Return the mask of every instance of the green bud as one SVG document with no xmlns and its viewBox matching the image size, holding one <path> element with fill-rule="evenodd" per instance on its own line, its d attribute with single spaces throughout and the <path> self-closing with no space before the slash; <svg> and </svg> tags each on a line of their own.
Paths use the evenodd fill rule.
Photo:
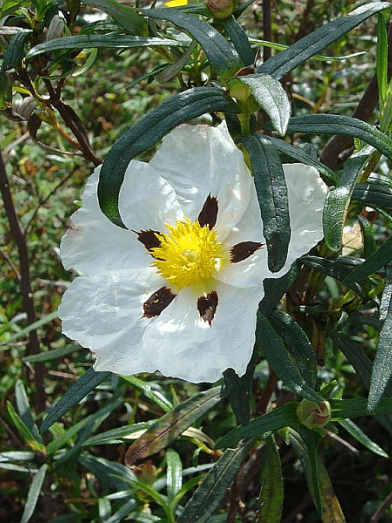
<svg viewBox="0 0 392 523">
<path fill-rule="evenodd" d="M 207 7 L 213 16 L 218 19 L 224 19 L 229 17 L 233 12 L 236 6 L 237 2 L 234 0 L 207 0 Z"/>
<path fill-rule="evenodd" d="M 303 425 L 310 429 L 321 429 L 328 424 L 331 418 L 331 409 L 329 401 L 323 401 L 318 403 L 311 401 L 307 399 L 303 399 L 300 403 L 297 408 L 297 415 L 299 419 Z"/>
</svg>

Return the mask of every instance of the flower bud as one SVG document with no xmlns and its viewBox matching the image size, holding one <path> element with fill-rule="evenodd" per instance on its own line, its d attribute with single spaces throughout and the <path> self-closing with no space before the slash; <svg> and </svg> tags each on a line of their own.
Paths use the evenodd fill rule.
<svg viewBox="0 0 392 523">
<path fill-rule="evenodd" d="M 307 399 L 303 399 L 300 403 L 297 408 L 297 415 L 299 419 L 303 425 L 310 429 L 321 429 L 328 424 L 331 418 L 331 409 L 329 401 L 323 401 L 318 403 L 311 401 Z"/>
<path fill-rule="evenodd" d="M 207 0 L 207 7 L 214 17 L 218 19 L 224 19 L 230 16 L 233 12 L 236 6 L 236 0 Z"/>
</svg>

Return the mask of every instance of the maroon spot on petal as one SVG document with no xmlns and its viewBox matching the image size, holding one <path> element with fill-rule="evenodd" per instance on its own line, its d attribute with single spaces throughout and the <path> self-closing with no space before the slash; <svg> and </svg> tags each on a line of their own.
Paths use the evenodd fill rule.
<svg viewBox="0 0 392 523">
<path fill-rule="evenodd" d="M 242 242 L 237 244 L 230 249 L 230 260 L 233 264 L 244 260 L 251 256 L 254 252 L 260 248 L 263 244 L 259 242 L 245 241 L 247 242 Z"/>
<path fill-rule="evenodd" d="M 211 230 L 215 225 L 217 220 L 218 208 L 218 202 L 217 198 L 210 195 L 208 195 L 201 211 L 199 215 L 197 220 L 202 228 L 203 227 L 208 225 Z"/>
<path fill-rule="evenodd" d="M 163 310 L 171 303 L 176 296 L 168 287 L 164 286 L 151 295 L 146 301 L 143 305 L 144 312 L 143 317 L 147 318 L 151 318 L 160 315 Z"/>
<path fill-rule="evenodd" d="M 145 246 L 147 250 L 151 253 L 152 249 L 155 248 L 160 247 L 160 241 L 155 234 L 159 234 L 159 231 L 155 231 L 150 229 L 151 230 L 141 230 L 140 232 L 134 231 L 137 235 L 137 239 Z"/>
<path fill-rule="evenodd" d="M 205 296 L 200 296 L 197 301 L 197 308 L 202 319 L 210 324 L 210 327 L 215 315 L 218 304 L 218 296 L 216 291 L 212 291 Z"/>
</svg>

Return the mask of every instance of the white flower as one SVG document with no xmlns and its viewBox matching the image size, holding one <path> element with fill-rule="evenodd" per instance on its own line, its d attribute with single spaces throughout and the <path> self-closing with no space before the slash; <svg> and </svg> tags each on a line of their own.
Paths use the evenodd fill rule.
<svg viewBox="0 0 392 523">
<path fill-rule="evenodd" d="M 264 294 L 263 279 L 283 276 L 297 258 L 304 254 L 322 238 L 322 214 L 327 188 L 314 168 L 301 164 L 285 165 L 292 233 L 286 264 L 278 274 L 268 270 L 262 222 L 254 184 L 241 152 L 235 146 L 224 124 L 218 127 L 181 125 L 165 137 L 161 147 L 150 162 L 131 161 L 127 169 L 119 200 L 120 215 L 128 230 L 115 226 L 101 212 L 97 199 L 98 167 L 90 178 L 85 189 L 82 208 L 73 215 L 71 227 L 62 239 L 61 254 L 65 269 L 73 268 L 81 273 L 65 293 L 59 311 L 65 334 L 91 350 L 97 359 L 93 368 L 125 375 L 159 371 L 164 375 L 196 382 L 215 382 L 228 367 L 234 369 L 239 376 L 244 374 L 253 350 L 257 307 Z"/>
</svg>

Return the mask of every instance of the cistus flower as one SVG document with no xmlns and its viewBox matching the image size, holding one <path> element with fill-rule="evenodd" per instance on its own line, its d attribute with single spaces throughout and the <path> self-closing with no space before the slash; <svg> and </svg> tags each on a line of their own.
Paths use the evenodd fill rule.
<svg viewBox="0 0 392 523">
<path fill-rule="evenodd" d="M 98 167 L 87 183 L 81 209 L 72 216 L 70 228 L 61 241 L 61 258 L 66 269 L 72 268 L 80 273 L 64 294 L 59 310 L 64 334 L 92 351 L 96 358 L 94 369 L 126 375 L 159 371 L 164 375 L 194 382 L 213 382 L 221 378 L 223 371 L 231 367 L 240 376 L 244 374 L 254 346 L 257 307 L 264 294 L 263 284 L 264 278 L 278 278 L 288 271 L 292 263 L 322 239 L 322 212 L 327 189 L 315 168 L 300 164 L 285 165 L 291 223 L 291 239 L 285 267 L 276 274 L 269 271 L 260 210 L 253 181 L 242 154 L 231 139 L 224 123 L 218 127 L 181 125 L 164 138 L 161 147 L 149 163 L 132 160 L 127 168 L 119 199 L 119 210 L 126 229 L 115 226 L 101 211 L 97 199 Z"/>
</svg>

